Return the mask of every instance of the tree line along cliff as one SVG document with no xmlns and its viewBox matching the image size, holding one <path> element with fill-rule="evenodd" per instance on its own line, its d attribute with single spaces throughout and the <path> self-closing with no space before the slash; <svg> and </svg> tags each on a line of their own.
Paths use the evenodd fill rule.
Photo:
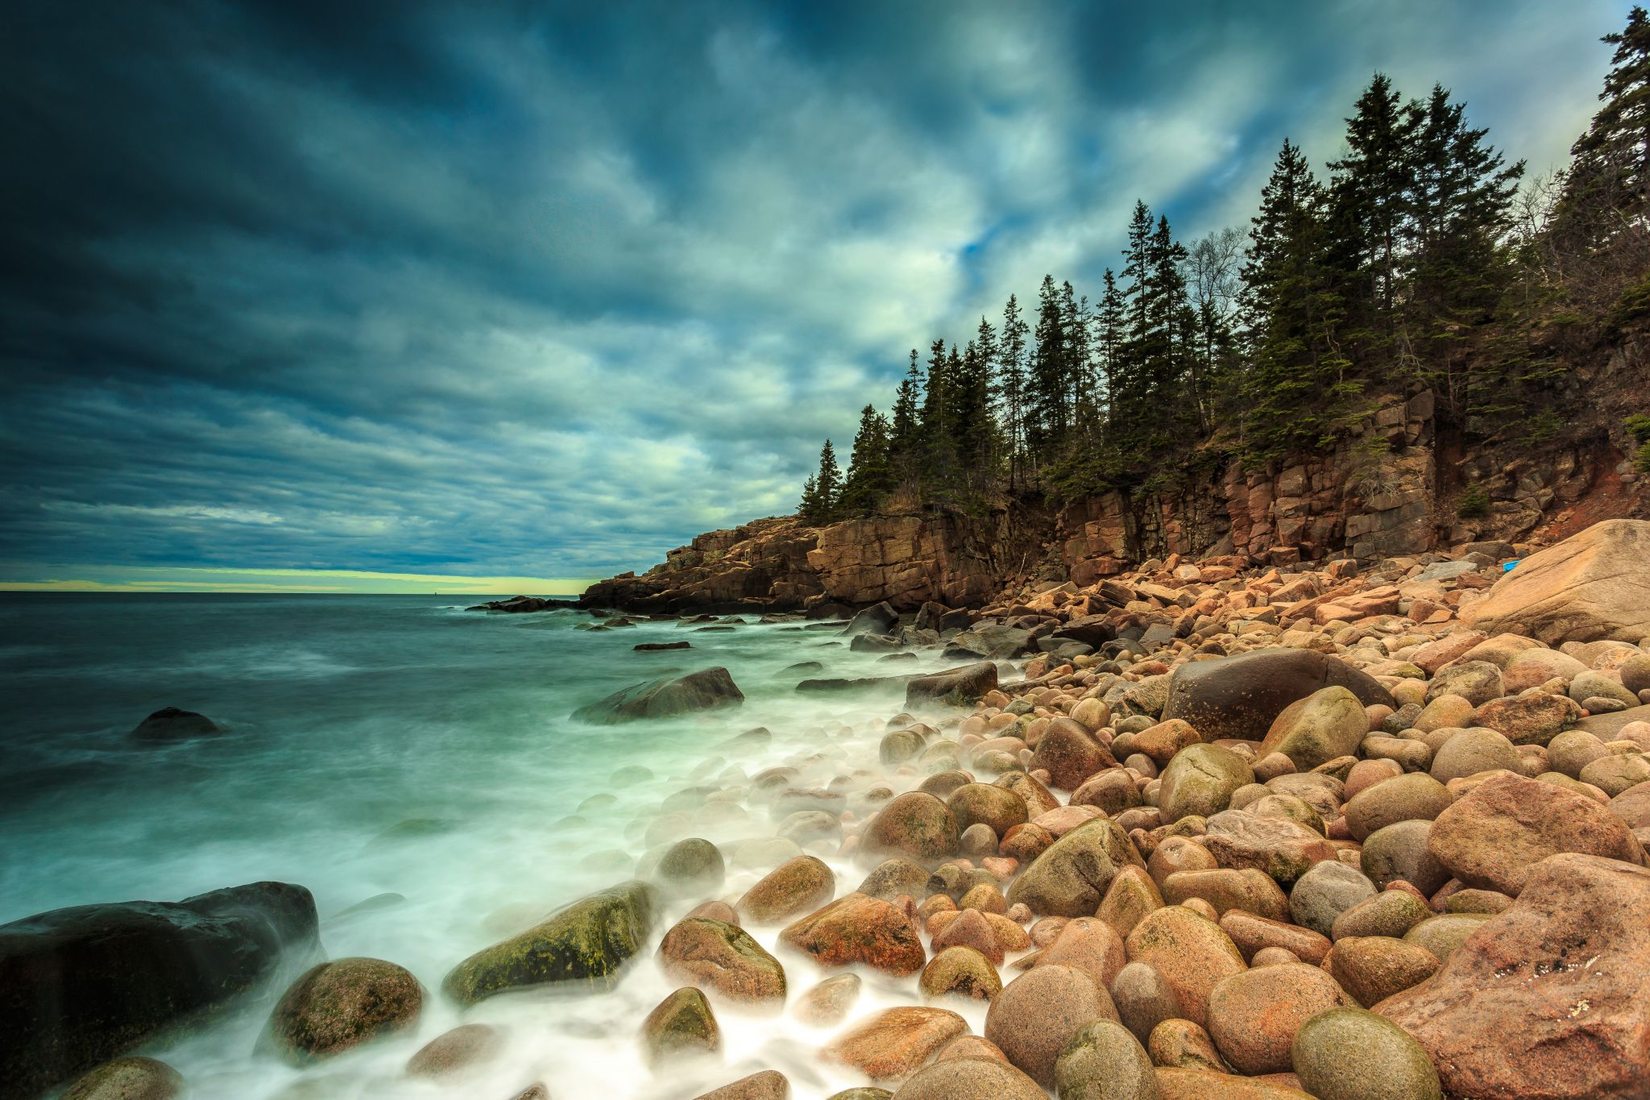
<svg viewBox="0 0 1650 1100">
<path fill-rule="evenodd" d="M 1645 514 L 1640 473 L 1650 471 L 1643 330 L 1650 321 L 1650 49 L 1650 18 L 1636 6 L 1619 34 L 1596 114 L 1564 171 L 1536 181 L 1502 155 L 1443 86 L 1410 100 L 1378 73 L 1350 110 L 1342 155 L 1317 174 L 1305 151 L 1286 138 L 1247 232 L 1228 227 L 1186 245 L 1141 201 L 1134 207 L 1118 272 L 1105 270 L 1094 300 L 1047 275 L 1030 311 L 1011 294 L 998 323 L 983 317 L 963 346 L 940 337 L 910 358 L 889 413 L 865 406 L 844 472 L 828 439 L 793 522 L 775 520 L 699 537 L 650 573 L 596 585 L 592 600 L 657 599 L 674 587 L 682 605 L 979 601 L 1012 576 L 1089 582 L 1151 555 L 1238 553 L 1276 561 L 1410 553 L 1480 537 L 1535 538 L 1611 514 Z"/>
</svg>

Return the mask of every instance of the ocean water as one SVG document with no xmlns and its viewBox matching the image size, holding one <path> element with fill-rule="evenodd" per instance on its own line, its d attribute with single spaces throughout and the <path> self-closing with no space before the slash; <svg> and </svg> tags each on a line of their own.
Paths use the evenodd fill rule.
<svg viewBox="0 0 1650 1100">
<path fill-rule="evenodd" d="M 721 897 L 731 901 L 777 862 L 774 813 L 748 780 L 768 766 L 795 766 L 800 787 L 848 779 L 850 811 L 866 816 L 862 793 L 879 784 L 913 787 L 916 776 L 883 774 L 876 755 L 885 720 L 902 708 L 897 691 L 801 696 L 793 688 L 804 677 L 938 670 L 947 664 L 936 650 L 897 665 L 851 651 L 835 631 L 753 621 L 713 632 L 667 620 L 596 632 L 581 612 L 480 615 L 442 597 L 33 594 L 0 597 L 0 675 L 7 719 L 0 737 L 0 923 L 64 905 L 137 899 L 169 900 L 264 878 L 300 883 L 315 893 L 326 955 L 381 957 L 410 968 L 429 992 L 418 1028 L 301 1071 L 253 1050 L 281 983 L 202 1026 L 145 1048 L 183 1072 L 196 1099 L 509 1097 L 538 1080 L 557 1098 L 686 1098 L 761 1068 L 785 1071 L 799 1100 L 865 1082 L 815 1056 L 833 1034 L 783 1018 L 744 1017 L 719 1004 L 723 1056 L 649 1072 L 635 1038 L 644 1015 L 672 989 L 647 949 L 608 993 L 533 991 L 496 997 L 462 1013 L 438 992 L 452 965 L 583 895 L 633 876 L 664 845 L 699 835 L 721 844 L 730 868 Z M 715 665 L 726 666 L 747 697 L 742 707 L 673 720 L 593 727 L 570 719 L 573 709 L 635 682 Z M 436 1083 L 406 1078 L 404 1063 L 427 1040 L 462 1022 L 493 1023 L 505 1033 L 504 1053 L 466 1077 Z M 220 737 L 154 747 L 127 736 L 144 715 L 169 704 L 206 713 L 230 731 Z M 793 998 L 825 975 L 802 957 L 777 951 L 774 929 L 753 931 L 785 963 Z M 896 1001 L 894 987 L 865 972 L 866 991 L 845 1027 Z M 835 867 L 841 894 L 865 873 L 824 840 L 808 847 Z M 657 937 L 698 898 L 671 903 L 652 935 Z M 636 653 L 636 643 L 681 640 L 692 650 Z M 984 1006 L 956 1006 L 979 1031 Z M 766 742 L 734 738 L 755 726 L 771 731 Z M 820 662 L 822 671 L 786 670 L 801 661 Z"/>
</svg>

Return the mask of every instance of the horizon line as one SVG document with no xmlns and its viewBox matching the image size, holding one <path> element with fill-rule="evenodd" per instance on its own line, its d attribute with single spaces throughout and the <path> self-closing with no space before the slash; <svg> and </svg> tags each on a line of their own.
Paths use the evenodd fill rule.
<svg viewBox="0 0 1650 1100">
<path fill-rule="evenodd" d="M 215 593 L 367 594 L 485 596 L 515 595 L 578 596 L 596 580 L 592 578 L 439 574 L 343 569 L 267 568 L 235 568 L 216 566 L 167 566 L 59 565 L 37 566 L 12 565 L 0 577 L 0 592 Z"/>
</svg>

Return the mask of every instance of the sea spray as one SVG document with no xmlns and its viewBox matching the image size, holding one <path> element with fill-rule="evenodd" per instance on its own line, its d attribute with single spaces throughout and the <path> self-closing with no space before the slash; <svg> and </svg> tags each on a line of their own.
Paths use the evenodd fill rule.
<svg viewBox="0 0 1650 1100">
<path fill-rule="evenodd" d="M 828 677 L 887 676 L 897 666 L 848 649 L 835 631 L 800 622 L 744 623 L 713 632 L 667 620 L 602 631 L 584 614 L 479 615 L 419 597 L 10 598 L 0 609 L 10 627 L 30 623 L 39 646 L 0 656 L 23 691 L 6 748 L 16 789 L 50 787 L 0 809 L 16 854 L 0 870 L 5 920 L 80 901 L 175 897 L 257 877 L 301 882 L 316 892 L 328 955 L 380 957 L 408 967 L 433 994 L 453 965 L 582 896 L 629 878 L 687 835 L 716 841 L 727 859 L 727 880 L 715 896 L 732 901 L 799 847 L 823 857 L 836 873 L 838 896 L 857 886 L 868 864 L 839 856 L 834 834 L 782 841 L 774 796 L 783 789 L 835 791 L 858 822 L 876 810 L 869 791 L 914 785 L 912 769 L 897 779 L 877 759 L 886 721 L 904 703 L 897 689 L 799 696 L 789 664 L 817 660 Z M 464 1095 L 505 1100 L 537 1080 L 557 1094 L 668 1099 L 690 1096 L 763 1067 L 785 1071 L 799 1100 L 863 1082 L 816 1056 L 832 1035 L 903 999 L 893 980 L 871 970 L 845 1023 L 822 1030 L 791 1017 L 749 1017 L 713 997 L 724 1044 L 721 1059 L 673 1065 L 657 1077 L 642 1066 L 637 1038 L 642 1019 L 675 988 L 652 957 L 661 934 L 703 898 L 668 899 L 648 941 L 609 993 L 541 987 L 492 997 L 468 1010 L 432 994 L 417 1029 L 300 1072 L 253 1049 L 278 989 L 152 1051 L 179 1068 L 203 1097 L 451 1097 L 454 1083 L 407 1078 L 405 1063 L 422 1044 L 460 1023 L 492 1024 L 503 1036 L 500 1053 L 462 1078 Z M 572 710 L 643 679 L 725 665 L 747 698 L 737 709 L 608 727 L 573 721 Z M 225 737 L 157 748 L 134 745 L 125 735 L 145 713 L 172 703 L 207 713 L 229 730 Z M 793 1000 L 829 974 L 780 942 L 775 925 L 750 932 L 785 964 Z M 946 667 L 937 649 L 897 665 L 900 675 Z M 682 640 L 691 649 L 636 653 L 634 645 Z M 91 668 L 100 692 L 68 692 Z M 978 1032 L 984 1004 L 959 1006 Z"/>
</svg>

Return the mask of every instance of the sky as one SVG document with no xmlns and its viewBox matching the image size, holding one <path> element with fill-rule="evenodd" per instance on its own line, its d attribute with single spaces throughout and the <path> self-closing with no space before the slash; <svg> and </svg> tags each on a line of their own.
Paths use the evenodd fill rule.
<svg viewBox="0 0 1650 1100">
<path fill-rule="evenodd" d="M 0 11 L 0 260 L 0 587 L 412 590 L 467 579 L 468 591 L 574 591 L 590 579 L 649 566 L 699 532 L 790 511 L 827 435 L 845 452 L 864 403 L 887 407 L 910 348 L 958 338 L 1051 273 L 1089 294 L 1117 255 L 1136 198 L 1168 216 L 1183 240 L 1247 220 L 1283 137 L 1290 136 L 1319 167 L 1340 154 L 1344 115 L 1376 69 L 1411 96 L 1445 84 L 1496 145 L 1540 175 L 1560 166 L 1590 116 L 1627 3 L 1610 0 L 1346 0 L 1120 3 L 635 3 L 13 0 Z"/>
</svg>

